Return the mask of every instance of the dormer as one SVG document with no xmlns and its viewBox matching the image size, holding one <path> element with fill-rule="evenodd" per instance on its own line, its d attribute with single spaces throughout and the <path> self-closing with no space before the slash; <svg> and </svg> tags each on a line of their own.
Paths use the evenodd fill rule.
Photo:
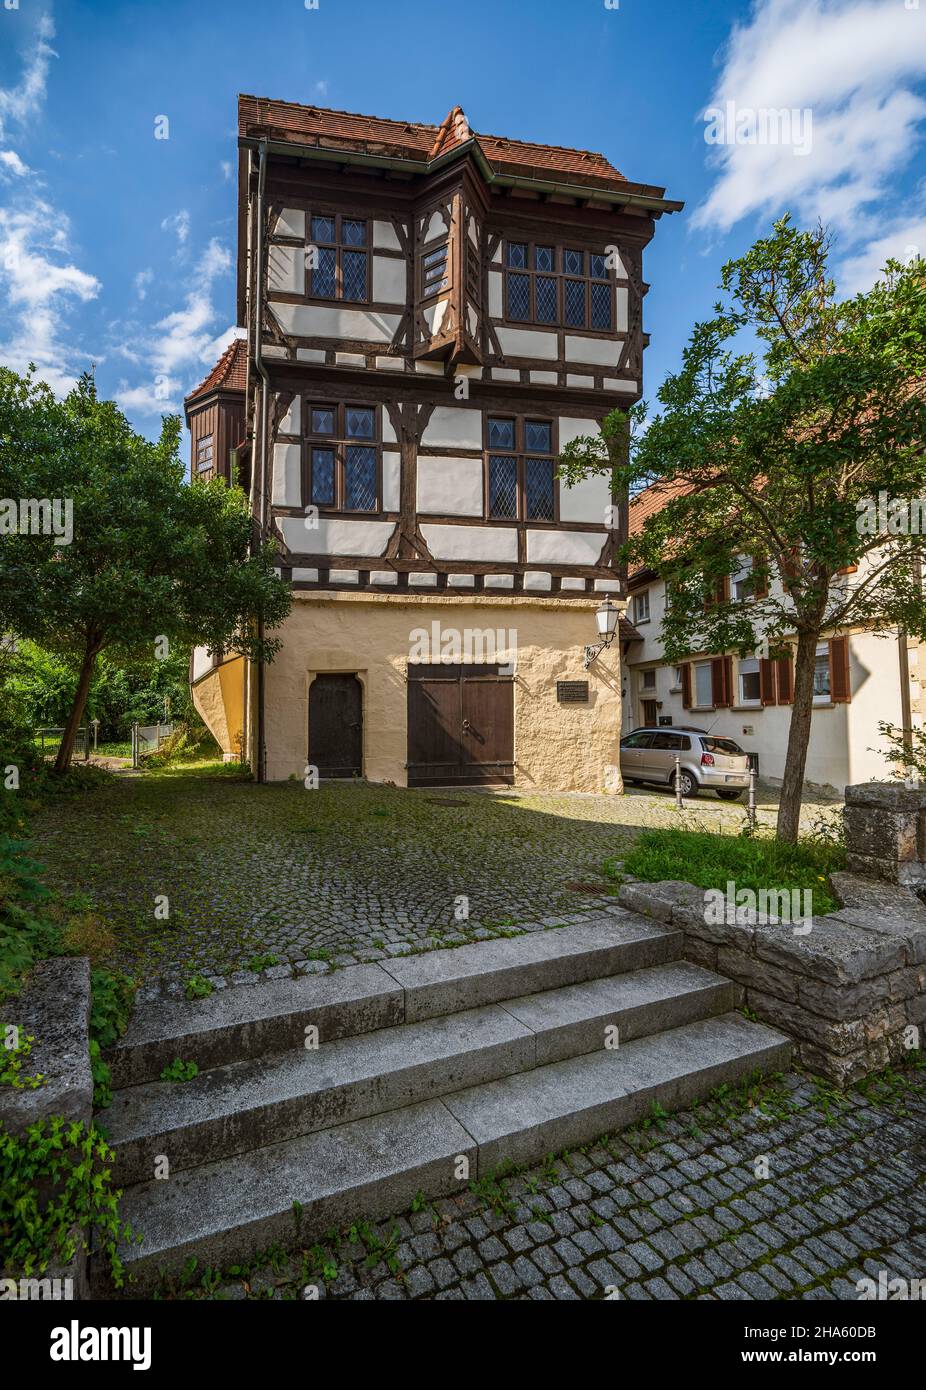
<svg viewBox="0 0 926 1390">
<path fill-rule="evenodd" d="M 191 434 L 191 477 L 207 480 L 220 476 L 227 482 L 233 481 L 233 453 L 242 448 L 246 438 L 245 411 L 247 367 L 247 345 L 243 339 L 237 338 L 230 344 L 208 375 L 184 400 L 186 422 Z"/>
</svg>

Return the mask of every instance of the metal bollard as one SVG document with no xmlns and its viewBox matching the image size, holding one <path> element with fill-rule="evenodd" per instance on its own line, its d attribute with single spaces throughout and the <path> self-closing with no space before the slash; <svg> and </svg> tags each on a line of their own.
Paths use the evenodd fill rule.
<svg viewBox="0 0 926 1390">
<path fill-rule="evenodd" d="M 748 819 L 751 829 L 755 831 L 757 822 L 756 809 L 756 777 L 754 767 L 750 766 L 749 771 L 749 782 L 747 812 Z"/>
<path fill-rule="evenodd" d="M 679 810 L 683 810 L 683 800 L 680 779 L 680 757 L 676 753 L 675 760 L 675 783 L 676 805 Z"/>
</svg>

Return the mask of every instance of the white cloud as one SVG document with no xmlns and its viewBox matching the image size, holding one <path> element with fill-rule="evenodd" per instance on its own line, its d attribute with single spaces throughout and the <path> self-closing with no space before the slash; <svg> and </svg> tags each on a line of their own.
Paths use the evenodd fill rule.
<svg viewBox="0 0 926 1390">
<path fill-rule="evenodd" d="M 153 280 L 154 276 L 153 272 L 149 267 L 138 272 L 135 276 L 133 281 L 137 296 L 141 300 L 145 300 L 148 286 Z"/>
<path fill-rule="evenodd" d="M 327 97 L 329 85 L 327 80 L 318 80 L 314 85 L 314 94 L 319 97 Z"/>
<path fill-rule="evenodd" d="M 146 336 L 133 332 L 131 345 L 120 352 L 133 361 L 140 352 L 149 380 L 133 386 L 122 382 L 115 399 L 122 409 L 146 416 L 181 412 L 184 392 L 194 386 L 206 367 L 211 366 L 237 330 L 229 329 L 217 339 L 215 328 L 217 314 L 212 295 L 214 281 L 230 272 L 232 261 L 230 250 L 214 237 L 206 247 L 192 273 L 192 287 L 187 291 L 182 306 L 160 319 Z"/>
<path fill-rule="evenodd" d="M 54 36 L 54 24 L 49 16 L 40 16 L 38 23 L 34 47 L 26 59 L 22 77 L 15 87 L 0 90 L 0 139 L 5 139 L 7 130 L 11 126 L 21 126 L 42 107 L 46 93 L 48 73 L 51 58 L 57 56 L 49 43 Z"/>
<path fill-rule="evenodd" d="M 0 211 L 0 285 L 7 324 L 5 341 L 0 342 L 0 358 L 15 370 L 24 371 L 34 362 L 39 376 L 60 394 L 72 387 L 77 372 L 89 364 L 89 356 L 64 340 L 66 317 L 75 303 L 85 303 L 98 296 L 101 286 L 99 280 L 74 264 L 70 223 L 66 215 L 46 198 L 41 181 L 13 150 L 0 152 L 0 166 L 13 179 L 10 200 Z M 0 89 L 0 138 L 6 138 L 10 129 L 35 120 L 45 97 L 50 60 L 55 54 L 49 43 L 55 32 L 50 18 L 40 18 L 33 47 L 26 58 L 22 79 L 12 88 Z"/>
<path fill-rule="evenodd" d="M 29 168 L 15 151 L 11 150 L 0 151 L 0 173 L 7 171 L 12 175 L 18 177 L 23 177 L 32 173 Z"/>
<path fill-rule="evenodd" d="M 224 180 L 228 182 L 232 181 L 233 171 L 233 166 L 231 161 L 223 160 L 220 165 Z"/>
<path fill-rule="evenodd" d="M 884 196 L 921 141 L 926 102 L 914 89 L 926 76 L 926 9 L 909 9 L 899 0 L 755 0 L 748 20 L 735 27 L 724 52 L 722 69 L 709 106 L 722 108 L 731 100 L 739 111 L 809 111 L 813 123 L 810 152 L 802 155 L 786 144 L 736 143 L 711 146 L 710 160 L 716 172 L 714 186 L 693 217 L 693 226 L 724 232 L 745 217 L 756 214 L 770 216 L 793 208 L 803 222 L 819 217 L 855 241 L 870 231 L 873 206 Z"/>
<path fill-rule="evenodd" d="M 181 209 L 172 216 L 164 218 L 161 223 L 161 230 L 174 231 L 180 246 L 184 246 L 188 240 L 190 229 L 190 213 L 185 209 Z"/>
<path fill-rule="evenodd" d="M 862 250 L 845 260 L 840 269 L 839 279 L 841 291 L 850 295 L 869 289 L 877 279 L 889 259 L 906 262 L 916 257 L 926 259 L 926 214 L 918 217 L 899 219 L 889 231 L 873 240 Z"/>
</svg>

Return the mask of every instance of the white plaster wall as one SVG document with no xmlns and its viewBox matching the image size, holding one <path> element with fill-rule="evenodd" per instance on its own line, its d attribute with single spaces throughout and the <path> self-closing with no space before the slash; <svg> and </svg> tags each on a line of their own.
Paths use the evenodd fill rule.
<svg viewBox="0 0 926 1390">
<path fill-rule="evenodd" d="M 502 284 L 502 272 L 490 271 L 488 278 L 488 303 L 490 316 L 494 318 L 501 318 L 503 313 Z"/>
<path fill-rule="evenodd" d="M 433 410 L 420 442 L 425 447 L 456 447 L 482 449 L 482 412 L 474 408 L 438 406 Z"/>
<path fill-rule="evenodd" d="M 440 210 L 435 210 L 431 215 L 426 228 L 423 238 L 423 242 L 428 242 L 436 238 L 441 237 L 447 234 L 449 230 L 448 225 L 443 215 Z"/>
<path fill-rule="evenodd" d="M 400 242 L 391 223 L 379 220 L 375 220 L 373 224 L 373 247 L 392 250 L 401 250 Z"/>
<path fill-rule="evenodd" d="M 378 302 L 393 304 L 404 304 L 407 298 L 406 265 L 404 260 L 373 255 L 373 299 Z"/>
<path fill-rule="evenodd" d="M 568 489 L 561 480 L 559 510 L 560 520 L 566 522 L 594 522 L 606 526 L 608 510 L 612 505 L 609 478 L 605 475 L 591 475 Z"/>
<path fill-rule="evenodd" d="M 274 230 L 274 235 L 304 239 L 306 234 L 306 215 L 304 210 L 283 208 L 278 218 Z"/>
<path fill-rule="evenodd" d="M 614 340 L 567 335 L 565 339 L 566 360 L 569 361 L 613 367 L 617 366 L 623 344 Z"/>
<path fill-rule="evenodd" d="M 294 395 L 286 413 L 280 420 L 278 432 L 284 434 L 301 434 L 301 398 L 298 394 Z"/>
<path fill-rule="evenodd" d="M 275 443 L 273 450 L 272 491 L 271 489 L 272 504 L 276 506 L 301 506 L 302 480 L 302 454 L 301 445 L 294 443 Z"/>
<path fill-rule="evenodd" d="M 269 248 L 268 265 L 268 284 L 271 291 L 300 294 L 305 293 L 305 253 L 303 248 L 277 245 L 271 244 Z"/>
<path fill-rule="evenodd" d="M 268 306 L 286 333 L 303 337 L 347 338 L 384 343 L 390 342 L 400 321 L 400 315 L 357 309 L 345 309 L 334 307 L 296 305 L 277 303 Z"/>
<path fill-rule="evenodd" d="M 417 470 L 417 512 L 442 515 L 483 516 L 483 465 L 481 459 L 419 456 Z"/>
<path fill-rule="evenodd" d="M 596 564 L 602 548 L 607 538 L 607 532 L 570 532 L 555 530 L 527 530 L 527 557 L 529 563 L 592 565 Z"/>
<path fill-rule="evenodd" d="M 383 479 L 382 485 L 383 489 L 382 503 L 384 511 L 395 512 L 400 510 L 400 502 L 401 456 L 399 451 L 386 449 L 383 453 L 382 475 Z"/>
<path fill-rule="evenodd" d="M 517 559 L 517 531 L 508 528 L 422 524 L 421 529 L 431 554 L 437 559 L 515 563 Z"/>
<path fill-rule="evenodd" d="M 339 554 L 366 557 L 381 556 L 394 529 L 392 521 L 335 520 L 320 519 L 316 528 L 307 528 L 304 519 L 297 517 L 281 517 L 278 521 L 287 550 L 297 553 Z"/>
<path fill-rule="evenodd" d="M 500 345 L 504 356 L 529 357 L 547 360 L 555 360 L 557 356 L 557 334 L 533 331 L 528 329 L 514 329 L 500 326 L 497 330 Z"/>
</svg>

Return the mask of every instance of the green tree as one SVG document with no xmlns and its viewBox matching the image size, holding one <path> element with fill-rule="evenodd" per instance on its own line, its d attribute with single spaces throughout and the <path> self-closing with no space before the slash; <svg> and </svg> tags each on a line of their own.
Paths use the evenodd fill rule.
<svg viewBox="0 0 926 1390">
<path fill-rule="evenodd" d="M 794 651 L 794 692 L 778 822 L 780 839 L 796 840 L 812 714 L 815 655 L 821 635 L 859 626 L 926 636 L 922 575 L 926 538 L 902 520 L 924 492 L 923 442 L 926 438 L 926 279 L 922 262 L 890 263 L 872 290 L 840 302 L 827 269 L 830 240 L 824 229 L 798 231 L 786 216 L 743 256 L 723 266 L 721 287 L 727 298 L 715 306 L 714 317 L 694 327 L 679 371 L 668 377 L 657 395 L 662 408 L 648 424 L 645 404 L 605 421 L 604 438 L 576 440 L 564 451 L 560 471 L 570 482 L 611 464 L 606 438 L 629 429 L 628 457 L 614 469 L 618 486 L 631 496 L 647 484 L 664 488 L 665 503 L 622 549 L 630 565 L 656 568 L 667 582 L 667 607 L 662 633 L 666 658 L 675 662 L 695 652 L 754 653 L 767 639 L 771 655 Z M 753 561 L 752 593 L 739 601 L 728 592 L 745 556 Z M 897 523 L 884 525 L 871 508 L 886 498 Z"/>
<path fill-rule="evenodd" d="M 274 572 L 273 546 L 252 547 L 252 527 L 244 494 L 220 481 L 186 484 L 178 450 L 180 425 L 176 417 L 165 417 L 159 439 L 153 443 L 134 432 L 114 403 L 98 400 L 92 379 L 85 376 L 63 401 L 57 401 L 45 385 L 0 368 L 0 496 L 9 499 L 57 499 L 72 506 L 73 534 L 69 538 L 20 530 L 0 535 L 0 630 L 11 631 L 75 662 L 77 678 L 55 769 L 67 770 L 100 654 L 105 650 L 120 660 L 135 661 L 168 656 L 173 648 L 200 644 L 270 660 L 279 648 L 279 639 L 257 637 L 259 620 L 267 631 L 280 625 L 290 606 L 289 589 Z"/>
</svg>

